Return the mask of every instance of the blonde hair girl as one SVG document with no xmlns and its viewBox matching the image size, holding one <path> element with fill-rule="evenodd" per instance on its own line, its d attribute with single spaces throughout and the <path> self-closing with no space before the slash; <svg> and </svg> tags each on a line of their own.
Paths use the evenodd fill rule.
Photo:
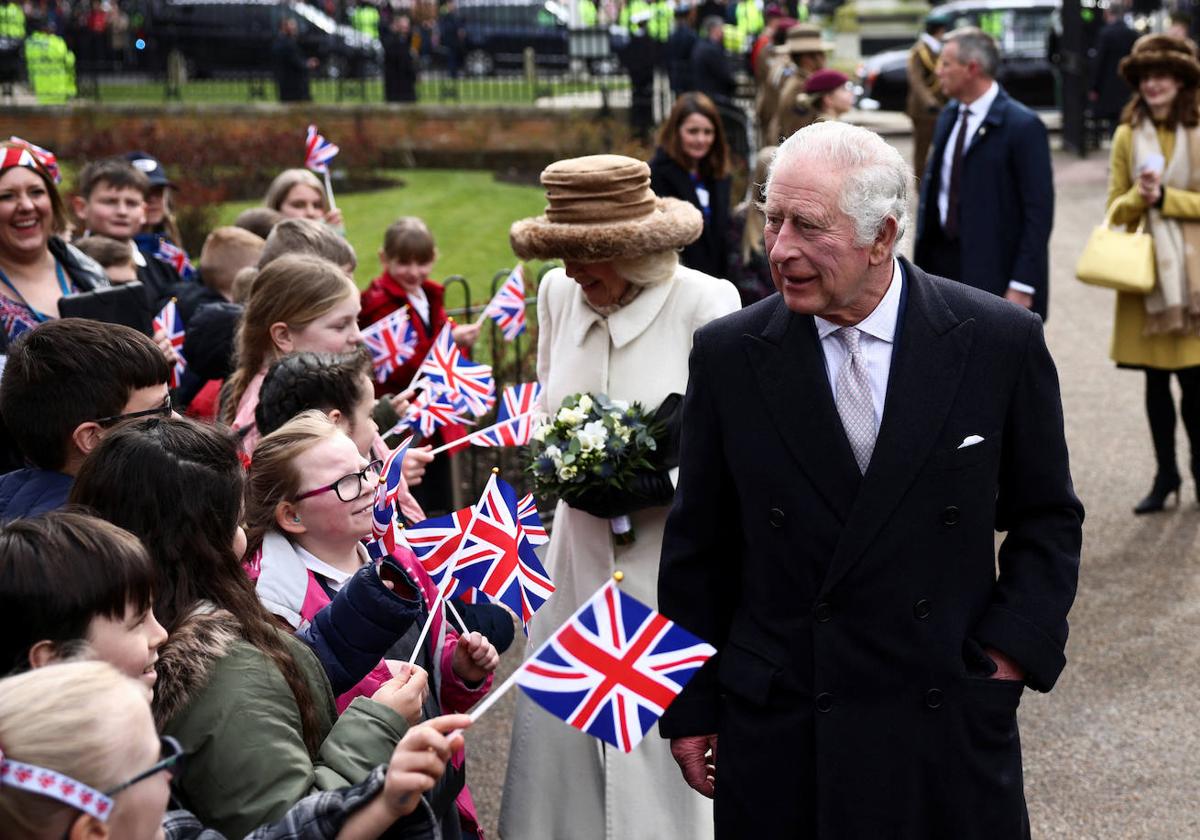
<svg viewBox="0 0 1200 840">
<path fill-rule="evenodd" d="M 277 211 L 289 218 L 304 218 L 324 222 L 337 229 L 343 227 L 343 219 L 340 210 L 330 208 L 327 194 L 324 185 L 310 170 L 297 168 L 285 170 L 276 177 L 269 187 L 263 201 L 264 206 Z"/>
</svg>

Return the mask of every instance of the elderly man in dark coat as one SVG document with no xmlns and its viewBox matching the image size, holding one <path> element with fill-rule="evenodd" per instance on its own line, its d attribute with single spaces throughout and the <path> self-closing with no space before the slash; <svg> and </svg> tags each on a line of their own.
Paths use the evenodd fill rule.
<svg viewBox="0 0 1200 840">
<path fill-rule="evenodd" d="M 1076 590 L 1083 510 L 1072 489 L 1056 373 L 1036 315 L 967 285 L 928 275 L 894 253 L 906 223 L 912 172 L 898 152 L 872 132 L 835 121 L 802 128 L 779 148 L 765 188 L 766 245 L 778 294 L 699 329 L 694 338 L 683 417 L 680 474 L 665 534 L 659 580 L 659 610 L 719 648 L 659 722 L 689 785 L 714 799 L 718 838 L 1013 840 L 1029 836 L 1016 712 L 1025 687 L 1048 692 L 1064 667 L 1067 618 Z M 994 532 L 1007 532 L 997 557 Z"/>
<path fill-rule="evenodd" d="M 992 37 L 978 29 L 963 28 L 947 35 L 937 69 L 943 92 L 952 99 L 942 110 L 934 133 L 933 148 L 921 183 L 914 261 L 925 271 L 972 285 L 1030 309 L 1046 318 L 1048 299 L 1048 246 L 1053 220 L 1053 179 L 1047 130 L 1038 116 L 1008 95 L 995 80 L 1000 51 Z"/>
</svg>

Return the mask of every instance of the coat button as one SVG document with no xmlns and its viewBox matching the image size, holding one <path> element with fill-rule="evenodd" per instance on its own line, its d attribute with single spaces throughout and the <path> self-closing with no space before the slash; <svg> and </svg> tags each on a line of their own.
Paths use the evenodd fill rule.
<svg viewBox="0 0 1200 840">
<path fill-rule="evenodd" d="M 944 697 L 944 693 L 939 689 L 934 688 L 927 691 L 925 697 L 925 704 L 930 709 L 939 709 L 943 705 Z"/>
<path fill-rule="evenodd" d="M 832 617 L 832 608 L 830 604 L 826 602 L 821 602 L 815 605 L 813 614 L 815 620 L 819 623 L 824 623 L 830 621 Z"/>
<path fill-rule="evenodd" d="M 947 506 L 942 513 L 942 521 L 947 526 L 953 526 L 958 523 L 960 516 L 960 511 L 958 507 L 954 506 Z"/>
<path fill-rule="evenodd" d="M 913 611 L 915 617 L 920 620 L 928 619 L 931 614 L 931 606 L 929 601 L 925 599 L 922 599 L 914 604 Z"/>
<path fill-rule="evenodd" d="M 817 695 L 815 699 L 815 706 L 818 712 L 826 713 L 832 710 L 833 706 L 833 694 L 823 692 Z"/>
<path fill-rule="evenodd" d="M 772 508 L 769 513 L 769 522 L 772 527 L 777 528 L 782 528 L 786 517 L 784 513 L 780 508 Z"/>
</svg>

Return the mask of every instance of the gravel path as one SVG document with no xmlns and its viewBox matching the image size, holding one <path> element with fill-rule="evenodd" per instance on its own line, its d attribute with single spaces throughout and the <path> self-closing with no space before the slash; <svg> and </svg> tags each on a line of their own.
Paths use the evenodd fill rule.
<svg viewBox="0 0 1200 840">
<path fill-rule="evenodd" d="M 1035 837 L 1108 840 L 1200 838 L 1200 645 L 1200 577 L 1195 546 L 1200 538 L 1200 514 L 1194 482 L 1187 480 L 1180 509 L 1143 519 L 1129 512 L 1151 484 L 1154 464 L 1141 403 L 1141 374 L 1116 370 L 1107 358 L 1113 293 L 1082 286 L 1073 277 L 1073 265 L 1093 225 L 1102 217 L 1107 162 L 1103 154 L 1084 161 L 1059 153 L 1055 157 L 1057 211 L 1051 247 L 1052 287 L 1048 339 L 1060 371 L 1074 479 L 1087 510 L 1080 590 L 1072 615 L 1067 668 L 1053 694 L 1027 692 L 1019 713 L 1024 739 L 1027 795 Z M 495 838 L 514 698 L 511 694 L 490 711 L 471 734 L 470 776 L 485 828 Z M 504 658 L 499 678 L 510 673 L 522 653 L 519 640 Z M 907 154 L 908 141 L 897 137 L 894 142 Z M 1188 451 L 1180 430 L 1180 458 Z"/>
</svg>

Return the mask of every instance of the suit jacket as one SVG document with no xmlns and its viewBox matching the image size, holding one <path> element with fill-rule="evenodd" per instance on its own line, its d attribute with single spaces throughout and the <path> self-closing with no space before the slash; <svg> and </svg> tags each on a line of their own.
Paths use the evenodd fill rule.
<svg viewBox="0 0 1200 840">
<path fill-rule="evenodd" d="M 719 104 L 729 102 L 734 92 L 735 80 L 723 47 L 705 38 L 698 38 L 691 52 L 690 65 L 690 76 L 691 90 L 702 92 Z"/>
<path fill-rule="evenodd" d="M 1054 200 L 1050 154 L 1046 127 L 1031 110 L 1014 100 L 1002 88 L 964 154 L 961 177 L 959 238 L 961 258 L 961 277 L 955 279 L 1002 297 L 1012 279 L 1035 288 L 1034 311 L 1046 318 L 1048 299 L 1048 244 L 1053 222 Z M 933 248 L 938 247 L 940 224 L 937 199 L 941 184 L 942 156 L 952 153 L 946 141 L 959 115 L 959 102 L 951 101 L 942 111 L 934 132 L 933 148 L 921 182 L 914 261 L 920 266 L 927 265 Z"/>
<path fill-rule="evenodd" d="M 1093 59 L 1090 90 L 1099 96 L 1092 108 L 1097 116 L 1115 120 L 1130 97 L 1133 91 L 1117 71 L 1121 60 L 1130 53 L 1139 35 L 1121 19 L 1103 27 L 1097 38 L 1096 51 Z"/>
<path fill-rule="evenodd" d="M 663 737 L 719 733 L 715 813 L 719 837 L 1004 839 L 1027 836 L 1016 713 L 1023 685 L 984 678 L 993 668 L 982 647 L 1003 650 L 1024 667 L 1029 687 L 1049 691 L 1065 664 L 1066 619 L 1076 588 L 1083 511 L 1071 484 L 1056 373 L 1037 316 L 969 287 L 926 274 L 901 260 L 906 284 L 881 428 L 867 473 L 859 474 L 835 407 L 813 318 L 792 313 L 778 294 L 698 330 L 691 355 L 677 490 L 665 533 L 659 583 L 659 610 L 719 648 L 660 720 Z M 993 541 L 995 530 L 1008 531 L 997 559 Z M 960 447 L 973 434 L 983 442 Z"/>
<path fill-rule="evenodd" d="M 731 180 L 728 176 L 718 180 L 705 182 L 709 192 L 710 212 L 700 237 L 682 249 L 681 262 L 685 266 L 719 278 L 728 275 L 728 238 L 730 210 Z M 689 174 L 659 147 L 649 164 L 651 172 L 651 188 L 658 197 L 671 197 L 686 201 L 701 210 L 699 199 Z"/>
</svg>

